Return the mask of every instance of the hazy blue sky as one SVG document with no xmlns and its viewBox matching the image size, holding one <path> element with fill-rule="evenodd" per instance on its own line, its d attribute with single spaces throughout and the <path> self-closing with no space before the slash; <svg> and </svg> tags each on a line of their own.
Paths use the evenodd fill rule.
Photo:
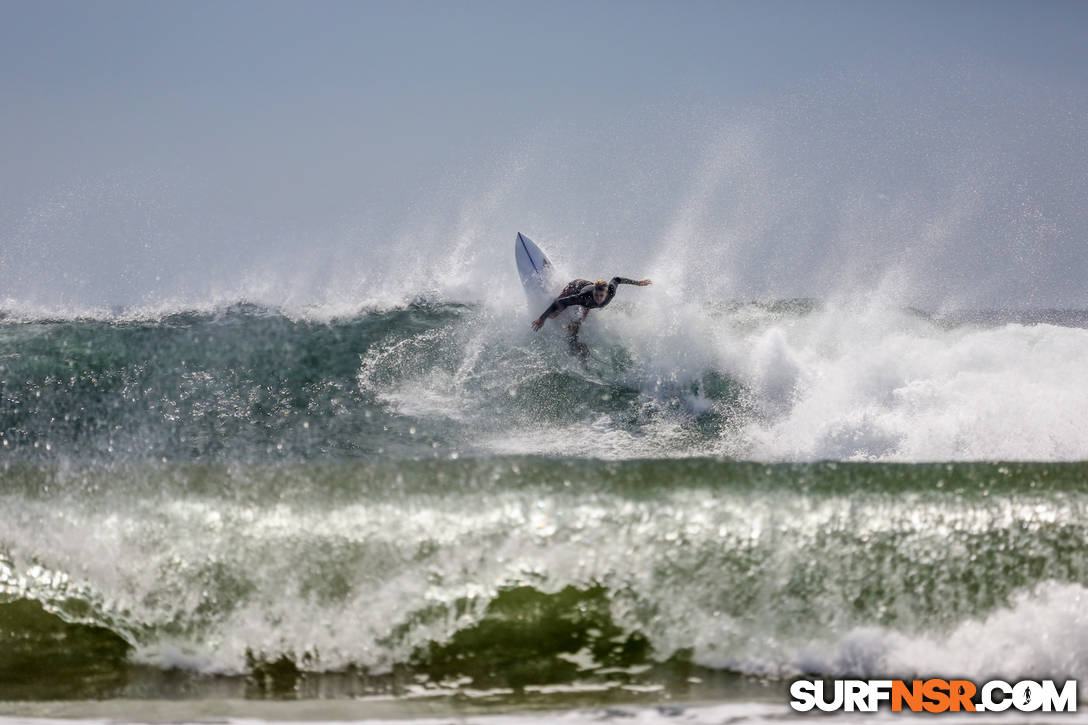
<svg viewBox="0 0 1088 725">
<path fill-rule="evenodd" d="M 643 257 L 643 268 L 731 296 L 826 295 L 842 287 L 896 286 L 898 297 L 963 304 L 1088 304 L 1088 214 L 1088 3 L 1080 2 L 174 2 L 0 2 L 0 301 L 46 305 L 113 304 L 245 296 L 284 301 L 366 300 L 371 291 L 409 283 L 461 295 L 471 288 L 441 270 L 454 269 L 471 283 L 506 275 L 508 246 L 519 229 L 531 234 L 579 271 Z M 706 280 L 684 267 L 708 257 L 715 260 Z"/>
</svg>

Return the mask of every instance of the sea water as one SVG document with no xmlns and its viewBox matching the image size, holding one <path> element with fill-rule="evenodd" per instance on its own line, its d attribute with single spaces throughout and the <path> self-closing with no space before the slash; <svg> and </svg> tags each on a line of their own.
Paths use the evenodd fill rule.
<svg viewBox="0 0 1088 725">
<path fill-rule="evenodd" d="M 183 719 L 216 716 L 338 719 L 461 715 L 498 723 L 510 710 L 555 711 L 561 721 L 608 717 L 694 721 L 782 716 L 789 679 L 802 675 L 1088 678 L 1088 441 L 1087 314 L 1075 311 L 938 315 L 905 308 L 810 301 L 640 306 L 633 287 L 582 328 L 593 355 L 585 366 L 568 355 L 560 334 L 529 331 L 526 319 L 493 305 L 426 301 L 335 310 L 234 304 L 205 309 L 52 315 L 11 309 L 0 323 L 0 693 L 10 714 Z"/>
</svg>

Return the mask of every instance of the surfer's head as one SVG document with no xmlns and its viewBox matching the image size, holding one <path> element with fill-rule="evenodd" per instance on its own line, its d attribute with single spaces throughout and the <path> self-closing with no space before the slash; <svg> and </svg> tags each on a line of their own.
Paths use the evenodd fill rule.
<svg viewBox="0 0 1088 725">
<path fill-rule="evenodd" d="M 602 304 L 608 296 L 608 284 L 603 280 L 597 280 L 593 289 L 593 299 L 598 304 Z"/>
</svg>

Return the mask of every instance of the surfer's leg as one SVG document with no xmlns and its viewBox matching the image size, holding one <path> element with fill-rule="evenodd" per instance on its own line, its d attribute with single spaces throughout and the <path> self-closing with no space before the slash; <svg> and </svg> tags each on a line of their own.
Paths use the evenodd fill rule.
<svg viewBox="0 0 1088 725">
<path fill-rule="evenodd" d="M 578 340 L 578 334 L 581 324 L 581 319 L 567 324 L 568 338 L 568 342 L 571 354 L 577 356 L 583 363 L 588 359 L 589 351 L 588 346 Z"/>
</svg>

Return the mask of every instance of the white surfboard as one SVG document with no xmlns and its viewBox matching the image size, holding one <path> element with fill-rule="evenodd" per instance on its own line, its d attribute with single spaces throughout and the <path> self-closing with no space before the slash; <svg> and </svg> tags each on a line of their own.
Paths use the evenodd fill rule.
<svg viewBox="0 0 1088 725">
<path fill-rule="evenodd" d="M 558 292 L 554 267 L 543 250 L 525 235 L 518 233 L 515 242 L 515 259 L 519 275 L 526 293 L 530 313 L 535 317 L 545 310 Z"/>
</svg>

